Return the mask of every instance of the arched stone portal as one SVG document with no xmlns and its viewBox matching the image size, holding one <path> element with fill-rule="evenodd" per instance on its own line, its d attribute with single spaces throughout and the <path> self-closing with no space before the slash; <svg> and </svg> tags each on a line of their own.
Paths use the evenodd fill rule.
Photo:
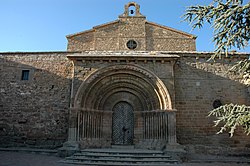
<svg viewBox="0 0 250 166">
<path fill-rule="evenodd" d="M 175 114 L 172 110 L 171 98 L 167 89 L 162 81 L 153 73 L 141 66 L 133 64 L 128 65 L 119 64 L 121 65 L 112 65 L 101 68 L 88 75 L 79 88 L 75 97 L 74 103 L 75 117 L 76 125 L 73 139 L 80 142 L 82 147 L 102 147 L 111 146 L 111 144 L 133 144 L 138 145 L 146 140 L 160 140 L 166 143 L 175 142 Z M 174 125 L 174 129 L 169 129 L 171 125 Z M 169 136 L 174 132 L 174 138 Z M 126 122 L 120 122 L 126 118 Z"/>
<path fill-rule="evenodd" d="M 132 105 L 135 109 L 135 111 L 144 111 L 157 110 L 172 109 L 171 99 L 167 89 L 161 80 L 153 73 L 142 67 L 138 65 L 113 65 L 106 67 L 102 68 L 93 73 L 86 78 L 80 87 L 78 91 L 75 99 L 74 106 L 79 108 L 99 110 L 111 110 L 116 102 L 122 98 L 125 100 L 129 100 Z"/>
</svg>

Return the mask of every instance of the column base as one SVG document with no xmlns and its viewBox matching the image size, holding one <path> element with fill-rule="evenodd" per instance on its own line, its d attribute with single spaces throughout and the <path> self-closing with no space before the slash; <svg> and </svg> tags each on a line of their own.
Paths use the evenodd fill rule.
<svg viewBox="0 0 250 166">
<path fill-rule="evenodd" d="M 185 162 L 187 161 L 188 154 L 186 150 L 185 151 L 185 146 L 181 145 L 177 143 L 173 143 L 171 144 L 167 144 L 165 149 L 163 150 L 164 154 L 169 155 L 176 159 L 180 161 Z"/>
<path fill-rule="evenodd" d="M 68 141 L 64 143 L 63 146 L 64 147 L 59 148 L 57 153 L 59 153 L 57 154 L 61 157 L 65 157 L 73 155 L 75 153 L 80 151 L 80 148 L 79 143 L 78 143 L 75 141 Z"/>
</svg>

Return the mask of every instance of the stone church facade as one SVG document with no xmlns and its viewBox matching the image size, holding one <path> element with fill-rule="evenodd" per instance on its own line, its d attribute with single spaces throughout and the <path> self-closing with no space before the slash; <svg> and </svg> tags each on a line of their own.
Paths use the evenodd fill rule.
<svg viewBox="0 0 250 166">
<path fill-rule="evenodd" d="M 126 5 L 124 12 L 116 21 L 96 26 L 89 30 L 67 36 L 68 42 L 67 51 L 57 52 L 10 52 L 0 53 L 0 74 L 1 78 L 0 95 L 0 146 L 27 146 L 49 148 L 57 148 L 62 146 L 64 142 L 78 145 L 82 148 L 109 147 L 113 145 L 133 145 L 137 148 L 160 149 L 179 144 L 184 145 L 201 145 L 205 147 L 224 147 L 236 150 L 249 150 L 249 138 L 239 129 L 233 138 L 229 138 L 228 134 L 215 135 L 218 128 L 213 127 L 213 117 L 207 117 L 208 113 L 213 107 L 214 101 L 219 101 L 223 104 L 230 103 L 236 103 L 250 105 L 250 90 L 241 82 L 241 78 L 238 74 L 226 72 L 234 63 L 241 59 L 249 57 L 248 53 L 229 53 L 229 57 L 212 62 L 208 60 L 212 54 L 207 52 L 196 52 L 196 37 L 190 34 L 161 25 L 147 21 L 145 16 L 140 13 L 140 6 L 132 1 Z"/>
</svg>

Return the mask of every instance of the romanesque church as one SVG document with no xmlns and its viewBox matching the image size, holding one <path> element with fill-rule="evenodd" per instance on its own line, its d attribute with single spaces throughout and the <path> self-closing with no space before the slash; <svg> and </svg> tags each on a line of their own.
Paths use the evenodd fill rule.
<svg viewBox="0 0 250 166">
<path fill-rule="evenodd" d="M 0 147 L 19 146 L 56 149 L 65 146 L 74 145 L 81 149 L 90 148 L 110 148 L 115 145 L 124 146 L 132 146 L 138 149 L 165 149 L 181 145 L 195 148 L 202 145 L 207 153 L 213 149 L 223 152 L 228 152 L 228 148 L 233 152 L 248 150 L 250 146 L 249 139 L 241 130 L 237 130 L 235 137 L 231 138 L 226 134 L 215 135 L 219 128 L 213 127 L 214 117 L 207 117 L 209 111 L 214 108 L 215 103 L 223 104 L 234 103 L 250 105 L 250 91 L 241 81 L 241 76 L 226 71 L 238 60 L 248 57 L 248 53 L 229 53 L 229 57 L 220 59 L 214 62 L 207 61 L 213 53 L 196 51 L 196 36 L 162 25 L 148 21 L 137 3 L 132 2 L 125 5 L 124 10 L 117 20 L 95 26 L 91 29 L 71 34 L 66 36 L 68 41 L 67 51 L 47 52 L 0 52 Z"/>
</svg>

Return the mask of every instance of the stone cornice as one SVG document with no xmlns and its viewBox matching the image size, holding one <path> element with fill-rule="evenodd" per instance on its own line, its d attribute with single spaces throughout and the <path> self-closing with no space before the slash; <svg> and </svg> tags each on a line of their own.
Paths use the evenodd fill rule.
<svg viewBox="0 0 250 166">
<path fill-rule="evenodd" d="M 67 58 L 74 61 L 74 60 L 91 61 L 113 62 L 145 62 L 145 63 L 150 61 L 155 62 L 159 62 L 163 63 L 169 61 L 176 61 L 180 56 L 172 54 L 173 55 L 167 54 L 142 54 L 118 54 L 120 53 L 112 54 L 106 54 L 102 53 L 104 54 L 78 54 L 68 55 Z"/>
<path fill-rule="evenodd" d="M 187 51 L 130 51 L 91 51 L 88 50 L 84 51 L 40 51 L 34 52 L 36 51 L 28 52 L 0 52 L 0 56 L 11 55 L 15 56 L 18 55 L 32 55 L 30 56 L 37 55 L 41 56 L 46 55 L 54 55 L 52 54 L 58 55 L 62 54 L 63 55 L 67 55 L 68 58 L 71 59 L 74 57 L 77 58 L 81 56 L 86 57 L 91 57 L 102 58 L 106 57 L 109 58 L 113 57 L 128 58 L 128 57 L 135 58 L 135 57 L 142 58 L 178 58 L 182 57 L 199 58 L 211 58 L 209 57 L 215 53 L 213 52 L 207 52 Z M 250 55 L 250 53 L 244 52 L 228 52 L 228 57 L 225 57 L 230 59 L 239 58 L 248 58 Z"/>
</svg>

